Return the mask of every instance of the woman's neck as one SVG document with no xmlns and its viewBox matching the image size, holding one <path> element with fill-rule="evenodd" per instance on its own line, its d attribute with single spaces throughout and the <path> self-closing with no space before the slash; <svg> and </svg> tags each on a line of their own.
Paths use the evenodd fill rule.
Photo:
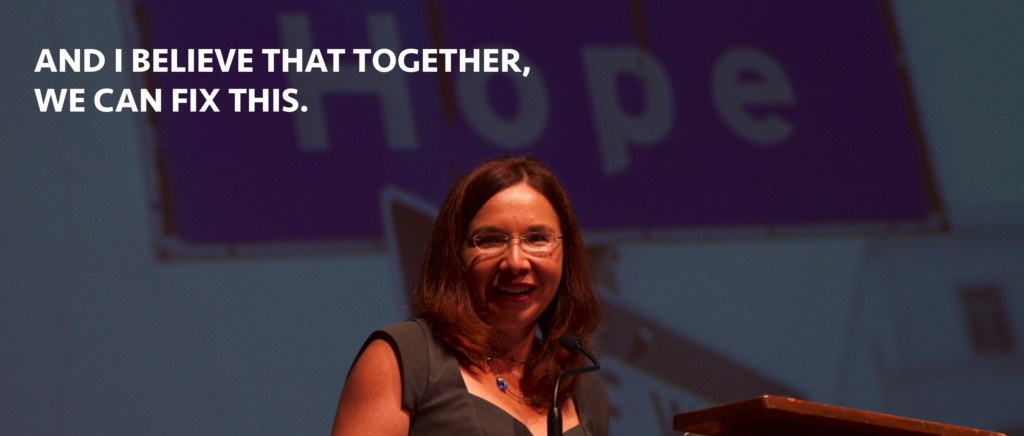
<svg viewBox="0 0 1024 436">
<path fill-rule="evenodd" d="M 501 349 L 495 350 L 498 356 L 522 362 L 528 360 L 533 348 L 535 336 L 535 328 L 531 329 L 520 329 L 514 332 L 500 331 L 499 341 Z"/>
</svg>

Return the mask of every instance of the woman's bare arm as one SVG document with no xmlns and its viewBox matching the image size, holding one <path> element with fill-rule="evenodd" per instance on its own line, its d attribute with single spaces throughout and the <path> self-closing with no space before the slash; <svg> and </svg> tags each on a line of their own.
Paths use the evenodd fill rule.
<svg viewBox="0 0 1024 436">
<path fill-rule="evenodd" d="M 377 339 L 370 343 L 356 362 L 344 386 L 339 403 L 332 431 L 332 436 L 366 435 L 395 436 L 406 436 L 409 430 L 410 420 L 410 412 L 401 408 L 402 389 L 400 367 L 396 356 L 390 345 L 383 340 Z"/>
</svg>

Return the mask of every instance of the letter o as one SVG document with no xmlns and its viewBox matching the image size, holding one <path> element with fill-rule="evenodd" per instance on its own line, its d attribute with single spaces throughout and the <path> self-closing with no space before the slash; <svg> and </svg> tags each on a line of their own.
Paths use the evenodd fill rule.
<svg viewBox="0 0 1024 436">
<path fill-rule="evenodd" d="M 387 49 L 380 49 L 375 52 L 372 60 L 375 68 L 377 70 L 380 72 L 390 72 L 394 68 L 396 63 L 396 59 L 394 54 L 391 50 Z M 379 61 L 381 54 L 386 54 L 390 60 L 389 64 L 386 69 L 380 65 Z"/>
</svg>

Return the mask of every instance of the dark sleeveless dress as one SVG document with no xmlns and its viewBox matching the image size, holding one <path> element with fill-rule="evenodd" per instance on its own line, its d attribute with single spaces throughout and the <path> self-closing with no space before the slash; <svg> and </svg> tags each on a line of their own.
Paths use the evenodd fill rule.
<svg viewBox="0 0 1024 436">
<path fill-rule="evenodd" d="M 416 319 L 393 325 L 373 333 L 364 344 L 358 355 L 375 339 L 385 339 L 395 351 L 400 365 L 402 384 L 402 408 L 412 411 L 409 435 L 417 436 L 432 435 L 525 436 L 532 435 L 525 425 L 499 407 L 468 392 L 455 357 L 442 345 L 435 341 L 427 321 Z M 606 389 L 596 377 L 589 373 L 582 376 L 574 401 L 580 424 L 565 432 L 564 436 L 608 436 L 608 397 Z"/>
</svg>

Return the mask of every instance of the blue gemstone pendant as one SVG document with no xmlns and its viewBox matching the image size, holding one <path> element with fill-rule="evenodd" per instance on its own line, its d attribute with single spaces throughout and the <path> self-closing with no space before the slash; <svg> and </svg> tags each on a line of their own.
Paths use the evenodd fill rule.
<svg viewBox="0 0 1024 436">
<path fill-rule="evenodd" d="M 499 375 L 498 375 L 496 381 L 497 379 L 497 384 L 498 388 L 502 391 L 505 391 L 507 387 L 507 384 L 505 379 Z"/>
</svg>

